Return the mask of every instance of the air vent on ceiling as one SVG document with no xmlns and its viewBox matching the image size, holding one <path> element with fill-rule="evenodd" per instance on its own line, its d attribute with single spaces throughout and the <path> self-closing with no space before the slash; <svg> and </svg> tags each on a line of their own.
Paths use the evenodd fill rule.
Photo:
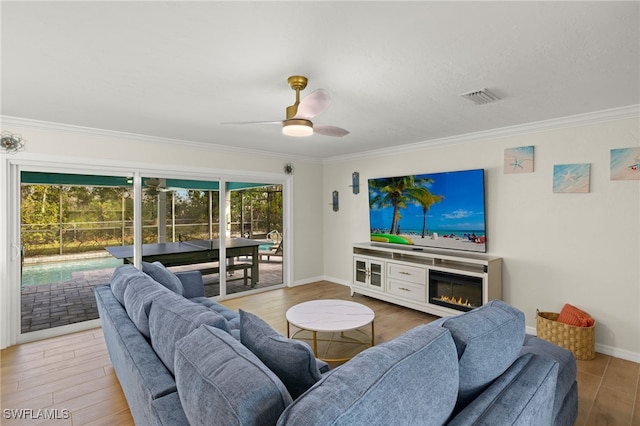
<svg viewBox="0 0 640 426">
<path fill-rule="evenodd" d="M 465 99 L 469 100 L 477 105 L 481 105 L 489 103 L 494 102 L 500 99 L 499 97 L 492 93 L 487 89 L 485 89 L 474 91 L 467 93 L 461 94 L 460 96 Z"/>
</svg>

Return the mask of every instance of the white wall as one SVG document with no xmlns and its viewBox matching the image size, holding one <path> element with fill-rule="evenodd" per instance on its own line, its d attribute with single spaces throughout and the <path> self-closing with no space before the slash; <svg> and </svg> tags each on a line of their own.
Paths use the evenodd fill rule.
<svg viewBox="0 0 640 426">
<path fill-rule="evenodd" d="M 596 320 L 596 350 L 640 362 L 640 181 L 610 181 L 609 166 L 611 148 L 639 147 L 639 119 L 635 117 L 515 135 L 423 148 L 413 151 L 337 159 L 325 163 L 323 195 L 327 204 L 332 190 L 340 190 L 340 210 L 336 213 L 325 209 L 325 273 L 335 282 L 348 283 L 352 275 L 351 243 L 368 241 L 368 203 L 366 182 L 368 178 L 480 168 L 486 169 L 488 253 L 503 257 L 503 299 L 524 311 L 528 327 L 535 328 L 536 310 L 558 312 L 566 302 L 588 311 Z M 591 192 L 586 194 L 557 194 L 552 192 L 552 173 L 554 164 L 591 163 Z M 504 148 L 535 145 L 535 172 L 526 174 L 503 174 Z M 353 171 L 359 171 L 362 187 L 359 195 L 353 195 L 349 186 Z"/>
</svg>

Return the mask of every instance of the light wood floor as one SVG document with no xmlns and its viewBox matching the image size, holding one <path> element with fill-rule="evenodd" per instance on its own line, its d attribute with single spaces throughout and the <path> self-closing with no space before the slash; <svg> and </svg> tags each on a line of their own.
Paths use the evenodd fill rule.
<svg viewBox="0 0 640 426">
<path fill-rule="evenodd" d="M 132 425 L 133 421 L 107 354 L 101 329 L 95 329 L 59 337 L 10 347 L 0 352 L 1 398 L 0 425 L 54 424 L 58 425 Z M 598 425 L 625 426 L 640 425 L 640 364 L 598 354 L 594 361 L 578 361 L 579 413 L 576 425 Z M 376 344 L 389 340 L 420 324 L 432 321 L 433 316 L 358 295 L 351 299 L 348 287 L 324 282 L 294 288 L 277 290 L 225 301 L 224 304 L 234 309 L 242 309 L 256 314 L 263 318 L 282 334 L 286 334 L 286 321 L 284 315 L 288 308 L 303 301 L 326 298 L 353 300 L 371 307 L 376 312 L 375 327 Z M 58 420 L 18 420 L 6 418 L 17 413 L 22 409 L 23 416 L 56 415 Z M 349 347 L 341 347 L 340 351 L 356 350 Z"/>
</svg>

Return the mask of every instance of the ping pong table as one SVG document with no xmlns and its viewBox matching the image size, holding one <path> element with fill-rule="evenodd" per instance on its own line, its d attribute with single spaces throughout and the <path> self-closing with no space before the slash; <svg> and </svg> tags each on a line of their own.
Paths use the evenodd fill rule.
<svg viewBox="0 0 640 426">
<path fill-rule="evenodd" d="M 147 244 L 142 244 L 142 260 L 148 262 L 160 261 L 166 267 L 215 262 L 219 262 L 220 240 L 192 240 L 176 242 Z M 226 256 L 228 263 L 227 271 L 239 269 L 234 263 L 234 259 L 239 256 L 251 256 L 251 287 L 259 282 L 259 259 L 258 252 L 261 242 L 254 240 L 242 238 L 231 238 L 225 240 Z M 110 246 L 105 248 L 111 255 L 118 259 L 123 259 L 125 263 L 134 263 L 133 254 L 134 245 L 126 246 Z M 219 268 L 210 268 L 205 271 L 219 272 Z"/>
</svg>

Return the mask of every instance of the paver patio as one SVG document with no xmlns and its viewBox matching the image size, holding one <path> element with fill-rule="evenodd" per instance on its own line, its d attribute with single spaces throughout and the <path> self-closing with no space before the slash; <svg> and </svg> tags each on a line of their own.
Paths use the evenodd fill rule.
<svg viewBox="0 0 640 426">
<path fill-rule="evenodd" d="M 95 286 L 109 283 L 114 268 L 96 270 L 73 272 L 69 281 L 48 284 L 25 286 L 21 293 L 21 329 L 23 333 L 46 329 L 99 318 L 93 290 Z M 273 261 L 260 263 L 260 282 L 256 284 L 254 288 L 263 288 L 273 286 L 282 283 L 282 262 Z M 205 293 L 208 298 L 219 294 L 219 278 L 218 274 L 204 275 Z M 242 280 L 227 282 L 227 295 L 248 290 L 250 287 L 244 285 Z"/>
</svg>

